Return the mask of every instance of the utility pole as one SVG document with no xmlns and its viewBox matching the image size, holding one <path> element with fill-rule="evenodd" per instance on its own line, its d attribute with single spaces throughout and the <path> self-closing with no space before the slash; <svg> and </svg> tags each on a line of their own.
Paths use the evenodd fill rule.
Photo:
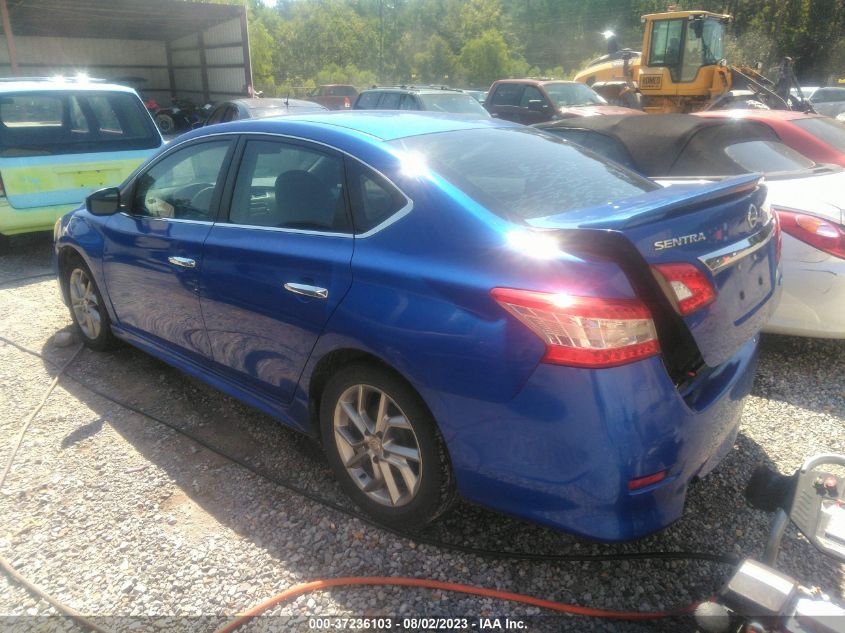
<svg viewBox="0 0 845 633">
<path fill-rule="evenodd" d="M 6 41 L 9 57 L 12 74 L 16 76 L 19 75 L 19 71 L 16 48 L 12 31 L 8 8 L 6 0 L 0 0 L 0 14 L 2 18 L 3 29 Z"/>
<path fill-rule="evenodd" d="M 384 37 L 384 0 L 379 0 L 379 20 L 380 24 L 379 39 L 379 67 L 378 80 L 379 84 L 383 83 L 383 59 Z M 5 0 L 3 0 L 4 4 Z"/>
</svg>

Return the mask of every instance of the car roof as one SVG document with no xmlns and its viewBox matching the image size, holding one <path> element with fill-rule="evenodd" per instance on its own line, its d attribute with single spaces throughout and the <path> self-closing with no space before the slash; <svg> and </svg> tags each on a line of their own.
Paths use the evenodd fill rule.
<svg viewBox="0 0 845 633">
<path fill-rule="evenodd" d="M 582 82 L 578 82 L 569 80 L 545 79 L 526 78 L 522 79 L 511 79 L 497 80 L 496 84 L 525 84 L 538 85 L 561 84 L 576 84 Z"/>
<path fill-rule="evenodd" d="M 358 138 L 366 137 L 371 140 L 388 141 L 425 134 L 474 129 L 523 127 L 516 124 L 496 119 L 477 119 L 455 114 L 401 111 L 360 110 L 356 111 L 334 111 L 294 114 L 281 117 L 235 121 L 223 124 L 228 132 L 249 133 L 291 133 L 294 127 L 299 135 L 311 129 L 315 131 L 324 131 L 329 127 L 342 134 Z M 212 126 L 187 134 L 180 138 L 187 139 L 204 135 L 203 131 L 219 127 Z"/>
<path fill-rule="evenodd" d="M 618 140 L 627 150 L 637 171 L 651 177 L 664 177 L 672 174 L 672 169 L 681 157 L 712 167 L 712 174 L 726 175 L 736 173 L 737 165 L 722 151 L 728 141 L 736 143 L 757 140 L 780 141 L 772 130 L 753 121 L 747 121 L 741 118 L 707 118 L 685 114 L 654 114 L 644 116 L 614 115 L 565 119 L 535 126 L 541 129 L 580 129 L 593 131 Z"/>
<path fill-rule="evenodd" d="M 360 94 L 368 92 L 394 92 L 422 94 L 464 94 L 463 90 L 453 88 L 444 86 L 443 87 L 431 86 L 390 86 L 388 87 L 376 87 L 363 90 Z"/>
<path fill-rule="evenodd" d="M 64 79 L 42 78 L 23 78 L 19 80 L 6 80 L 0 81 L 0 94 L 25 91 L 37 91 L 41 92 L 54 91 L 110 91 L 136 94 L 135 89 L 128 86 L 101 81 L 79 80 L 72 78 Z"/>
</svg>

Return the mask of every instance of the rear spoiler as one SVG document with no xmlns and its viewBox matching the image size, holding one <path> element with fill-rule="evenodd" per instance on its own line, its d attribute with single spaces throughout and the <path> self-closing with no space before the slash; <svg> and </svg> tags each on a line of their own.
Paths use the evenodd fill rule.
<svg viewBox="0 0 845 633">
<path fill-rule="evenodd" d="M 698 207 L 753 190 L 761 186 L 762 175 L 750 174 L 725 179 L 715 182 L 701 183 L 699 178 L 694 184 L 680 184 L 646 193 L 621 201 L 608 203 L 603 206 L 571 211 L 558 215 L 526 220 L 534 228 L 583 228 L 621 230 L 647 224 L 689 211 L 691 207 Z"/>
</svg>

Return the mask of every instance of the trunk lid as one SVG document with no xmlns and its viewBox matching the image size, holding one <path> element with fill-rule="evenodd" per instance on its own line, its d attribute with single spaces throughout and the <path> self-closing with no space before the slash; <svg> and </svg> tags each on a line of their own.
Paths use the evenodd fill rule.
<svg viewBox="0 0 845 633">
<path fill-rule="evenodd" d="M 733 178 L 710 184 L 676 185 L 601 206 L 527 221 L 534 227 L 548 229 L 590 229 L 621 234 L 630 242 L 646 265 L 677 263 L 691 264 L 705 275 L 715 290 L 716 296 L 713 302 L 683 317 L 683 321 L 694 339 L 703 360 L 711 368 L 728 361 L 741 346 L 757 334 L 769 318 L 774 308 L 778 281 L 775 222 L 765 203 L 766 189 L 759 184 L 759 177 L 751 175 Z"/>
</svg>

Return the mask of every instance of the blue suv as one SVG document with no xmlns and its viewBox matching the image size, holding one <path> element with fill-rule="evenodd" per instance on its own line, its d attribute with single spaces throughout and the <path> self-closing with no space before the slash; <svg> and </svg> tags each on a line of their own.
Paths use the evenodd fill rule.
<svg viewBox="0 0 845 633">
<path fill-rule="evenodd" d="M 773 310 L 779 285 L 777 223 L 765 204 L 765 190 L 752 175 L 710 184 L 664 188 L 573 144 L 534 129 L 500 121 L 409 113 L 353 112 L 302 115 L 213 126 L 183 135 L 118 187 L 97 192 L 56 226 L 55 262 L 62 291 L 84 343 L 103 350 L 120 338 L 321 440 L 331 466 L 348 494 L 376 519 L 398 528 L 419 528 L 444 513 L 455 496 L 591 538 L 609 541 L 633 539 L 665 526 L 681 516 L 688 483 L 713 468 L 734 442 L 744 399 L 752 385 L 758 332 Z"/>
</svg>

